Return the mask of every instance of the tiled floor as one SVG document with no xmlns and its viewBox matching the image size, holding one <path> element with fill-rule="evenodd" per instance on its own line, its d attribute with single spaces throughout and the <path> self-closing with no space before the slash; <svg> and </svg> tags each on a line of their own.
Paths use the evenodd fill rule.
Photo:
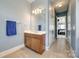
<svg viewBox="0 0 79 59">
<path fill-rule="evenodd" d="M 57 39 L 57 40 L 48 51 L 45 51 L 42 55 L 38 54 L 33 51 L 29 50 L 31 49 L 25 48 L 25 47 L 9 55 L 3 57 L 6 58 L 72 58 L 73 56 L 70 49 L 68 42 L 64 39 Z"/>
</svg>

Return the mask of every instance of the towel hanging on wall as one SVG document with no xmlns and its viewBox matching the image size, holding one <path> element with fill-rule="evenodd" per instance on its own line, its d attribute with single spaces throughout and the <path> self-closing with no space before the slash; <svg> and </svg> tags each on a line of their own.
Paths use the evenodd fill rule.
<svg viewBox="0 0 79 59">
<path fill-rule="evenodd" d="M 17 34 L 16 27 L 16 21 L 6 21 L 6 35 L 8 36 L 12 36 Z"/>
</svg>

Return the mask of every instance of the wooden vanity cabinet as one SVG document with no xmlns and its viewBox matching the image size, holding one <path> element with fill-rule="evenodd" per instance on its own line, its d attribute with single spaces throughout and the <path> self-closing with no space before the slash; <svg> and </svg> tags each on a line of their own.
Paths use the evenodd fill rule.
<svg viewBox="0 0 79 59">
<path fill-rule="evenodd" d="M 40 50 L 40 40 L 36 39 L 37 38 L 32 38 L 31 44 L 31 48 L 36 51 L 39 52 Z"/>
<path fill-rule="evenodd" d="M 27 47 L 41 54 L 42 54 L 45 49 L 45 35 L 43 34 L 44 35 L 39 35 L 27 33 L 24 33 L 25 39 L 24 40 L 26 48 Z"/>
<path fill-rule="evenodd" d="M 31 45 L 31 38 L 29 34 L 24 34 L 24 39 L 25 37 L 24 42 L 25 46 L 29 47 L 30 49 Z"/>
</svg>

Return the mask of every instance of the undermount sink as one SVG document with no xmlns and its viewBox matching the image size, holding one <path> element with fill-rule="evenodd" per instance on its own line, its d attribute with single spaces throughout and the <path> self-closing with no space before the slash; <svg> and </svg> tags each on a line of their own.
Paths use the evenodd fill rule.
<svg viewBox="0 0 79 59">
<path fill-rule="evenodd" d="M 24 31 L 24 33 L 28 33 L 40 35 L 45 34 L 45 31 Z"/>
</svg>

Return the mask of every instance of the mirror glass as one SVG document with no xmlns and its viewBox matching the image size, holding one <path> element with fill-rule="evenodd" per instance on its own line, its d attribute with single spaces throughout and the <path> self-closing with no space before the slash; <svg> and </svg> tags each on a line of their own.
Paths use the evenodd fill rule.
<svg viewBox="0 0 79 59">
<path fill-rule="evenodd" d="M 46 19 L 46 8 L 45 10 L 46 5 L 45 0 L 34 0 L 36 1 L 32 2 L 31 7 L 31 23 L 30 21 L 31 25 L 31 31 L 45 31 Z"/>
</svg>

